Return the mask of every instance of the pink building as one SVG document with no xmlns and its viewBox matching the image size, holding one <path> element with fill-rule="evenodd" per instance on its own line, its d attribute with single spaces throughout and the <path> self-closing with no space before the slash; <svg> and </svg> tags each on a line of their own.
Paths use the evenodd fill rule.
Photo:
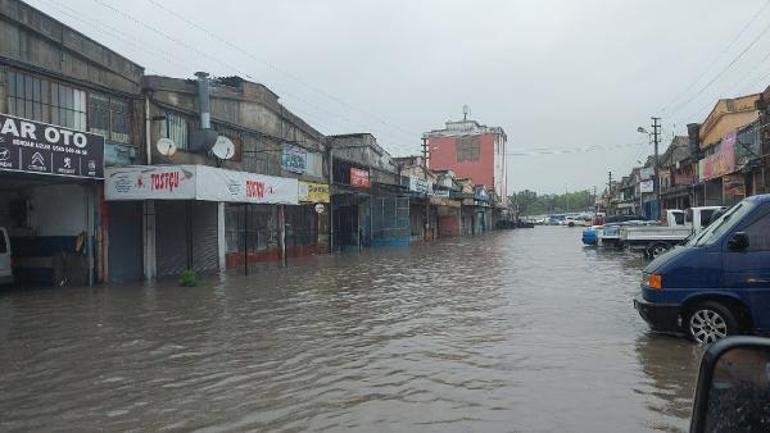
<svg viewBox="0 0 770 433">
<path fill-rule="evenodd" d="M 507 137 L 505 131 L 500 127 L 490 127 L 480 124 L 474 120 L 463 120 L 459 121 L 447 121 L 445 129 L 435 130 L 422 134 L 427 140 L 429 155 L 429 167 L 436 170 L 445 169 L 452 169 L 459 178 L 466 177 L 472 179 L 473 183 L 479 185 L 483 184 L 490 190 L 494 190 L 499 197 L 507 197 L 506 179 L 507 175 L 507 166 L 505 158 Z"/>
</svg>

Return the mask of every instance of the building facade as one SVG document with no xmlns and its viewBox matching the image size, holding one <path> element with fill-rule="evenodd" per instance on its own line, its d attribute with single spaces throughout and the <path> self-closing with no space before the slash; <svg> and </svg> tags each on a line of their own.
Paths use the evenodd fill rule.
<svg viewBox="0 0 770 433">
<path fill-rule="evenodd" d="M 121 254 L 141 263 L 141 245 L 132 240 L 140 234 L 138 225 L 116 230 L 109 229 L 110 208 L 103 201 L 103 168 L 144 162 L 144 101 L 141 91 L 142 67 L 26 4 L 16 0 L 2 0 L 0 4 L 0 174 L 0 224 L 8 229 L 12 238 L 14 270 L 18 282 L 48 285 L 80 284 L 119 279 L 134 273 L 136 269 L 110 268 L 108 257 L 115 252 L 111 240 L 121 242 Z"/>
<path fill-rule="evenodd" d="M 429 156 L 428 164 L 431 169 L 452 169 L 459 178 L 469 178 L 478 184 L 483 185 L 492 190 L 500 197 L 507 197 L 507 170 L 506 157 L 507 135 L 501 127 L 490 127 L 479 124 L 476 120 L 446 121 L 445 128 L 431 131 L 423 134 L 423 139 L 427 141 Z"/>
</svg>

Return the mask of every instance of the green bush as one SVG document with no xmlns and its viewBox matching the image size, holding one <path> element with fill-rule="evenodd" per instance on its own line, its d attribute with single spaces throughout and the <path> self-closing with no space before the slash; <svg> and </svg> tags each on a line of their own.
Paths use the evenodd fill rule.
<svg viewBox="0 0 770 433">
<path fill-rule="evenodd" d="M 198 285 L 199 281 L 198 277 L 194 271 L 190 270 L 186 270 L 180 275 L 179 284 L 184 287 L 194 287 Z"/>
</svg>

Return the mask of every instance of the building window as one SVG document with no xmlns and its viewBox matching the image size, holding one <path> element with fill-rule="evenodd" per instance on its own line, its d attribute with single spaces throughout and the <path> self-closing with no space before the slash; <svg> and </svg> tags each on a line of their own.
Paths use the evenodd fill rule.
<svg viewBox="0 0 770 433">
<path fill-rule="evenodd" d="M 457 162 L 468 161 L 477 161 L 479 158 L 480 147 L 479 136 L 464 136 L 458 138 L 456 141 L 456 148 Z"/>
<path fill-rule="evenodd" d="M 108 140 L 121 143 L 130 143 L 130 115 L 129 104 L 126 99 L 98 93 L 90 93 L 89 98 L 90 105 L 89 110 L 89 131 L 103 136 Z"/>
<path fill-rule="evenodd" d="M 86 130 L 87 126 L 86 119 L 86 92 L 51 80 L 16 71 L 8 71 L 8 110 L 9 114 L 42 122 L 55 124 L 82 131 Z"/>
<path fill-rule="evenodd" d="M 164 113 L 166 119 L 160 122 L 160 129 L 159 133 L 160 137 L 170 138 L 176 145 L 178 149 L 189 150 L 189 132 L 193 126 L 191 119 L 184 115 L 179 113 L 169 111 Z"/>
</svg>

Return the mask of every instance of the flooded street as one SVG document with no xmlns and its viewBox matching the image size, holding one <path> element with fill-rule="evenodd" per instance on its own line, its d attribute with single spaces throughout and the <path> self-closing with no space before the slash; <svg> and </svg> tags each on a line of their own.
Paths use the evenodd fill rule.
<svg viewBox="0 0 770 433">
<path fill-rule="evenodd" d="M 582 247 L 579 228 L 539 227 L 474 237 L 443 240 L 402 249 L 374 249 L 355 254 L 317 257 L 289 264 L 291 268 L 263 270 L 246 277 L 232 274 L 195 288 L 182 288 L 171 282 L 147 286 L 0 292 L 0 431 L 58 430 L 65 431 L 271 431 L 584 432 L 686 432 L 700 350 L 684 340 L 652 335 L 632 307 L 643 262 L 634 255 Z"/>
</svg>

